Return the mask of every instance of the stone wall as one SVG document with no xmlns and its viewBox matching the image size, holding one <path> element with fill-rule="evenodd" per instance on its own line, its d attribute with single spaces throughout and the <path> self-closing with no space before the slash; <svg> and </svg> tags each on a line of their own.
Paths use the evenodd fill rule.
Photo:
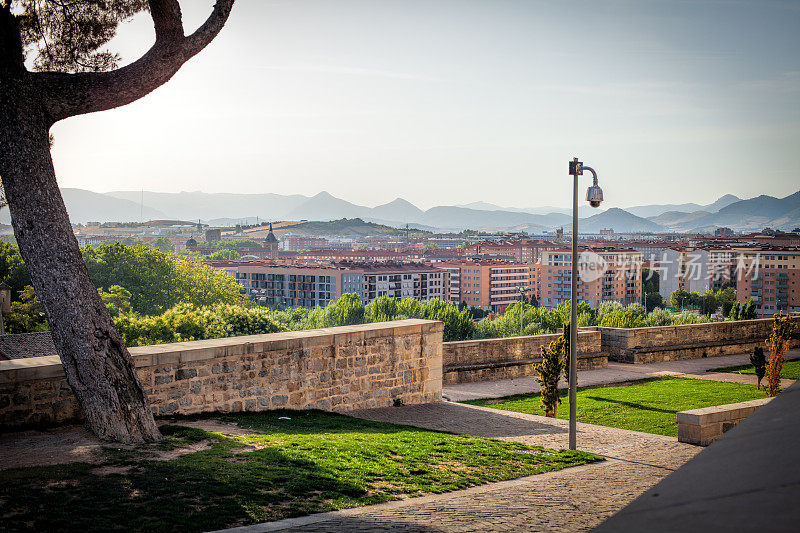
<svg viewBox="0 0 800 533">
<path fill-rule="evenodd" d="M 737 424 L 749 416 L 774 398 L 763 398 L 748 401 L 677 412 L 676 417 L 678 425 L 678 441 L 686 443 L 707 446 Z"/>
<path fill-rule="evenodd" d="M 451 342 L 443 343 L 443 360 L 444 384 L 452 384 L 491 380 L 508 379 L 536 375 L 533 365 L 541 361 L 541 349 L 560 335 L 543 335 Z M 607 367 L 608 359 L 601 349 L 601 333 L 595 328 L 581 328 L 578 333 L 578 370 L 586 370 Z"/>
<path fill-rule="evenodd" d="M 413 319 L 373 324 L 148 346 L 130 349 L 154 413 L 158 415 L 253 411 L 284 408 L 338 411 L 440 401 L 442 385 L 442 322 Z M 27 425 L 59 423 L 79 419 L 80 413 L 57 356 L 0 361 L 0 429 Z"/>
<path fill-rule="evenodd" d="M 733 321 L 627 329 L 598 327 L 602 334 L 602 351 L 607 352 L 610 360 L 631 363 L 646 363 L 719 356 L 748 352 L 758 345 L 763 345 L 763 341 L 770 335 L 773 319 L 759 319 L 757 320 Z"/>
</svg>

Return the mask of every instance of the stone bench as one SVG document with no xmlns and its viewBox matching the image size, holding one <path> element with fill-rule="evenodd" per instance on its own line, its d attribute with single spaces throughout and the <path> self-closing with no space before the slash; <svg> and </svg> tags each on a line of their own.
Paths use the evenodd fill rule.
<svg viewBox="0 0 800 533">
<path fill-rule="evenodd" d="M 772 397 L 753 400 L 678 412 L 677 416 L 678 430 L 678 441 L 686 443 L 707 446 L 745 418 L 770 401 Z"/>
</svg>

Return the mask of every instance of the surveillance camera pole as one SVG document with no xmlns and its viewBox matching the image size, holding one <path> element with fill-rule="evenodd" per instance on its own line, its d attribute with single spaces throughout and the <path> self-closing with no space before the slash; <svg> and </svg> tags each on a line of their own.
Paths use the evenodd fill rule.
<svg viewBox="0 0 800 533">
<path fill-rule="evenodd" d="M 571 280 L 571 303 L 569 353 L 569 450 L 576 450 L 576 442 L 577 364 L 577 288 L 578 266 L 578 177 L 582 175 L 584 170 L 590 171 L 594 179 L 594 186 L 597 187 L 597 176 L 594 170 L 586 166 L 575 157 L 569 164 L 569 174 L 573 176 L 573 201 Z"/>
</svg>

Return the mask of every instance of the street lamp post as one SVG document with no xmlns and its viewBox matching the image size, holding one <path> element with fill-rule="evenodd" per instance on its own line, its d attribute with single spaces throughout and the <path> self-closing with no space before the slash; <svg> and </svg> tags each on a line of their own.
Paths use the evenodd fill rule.
<svg viewBox="0 0 800 533">
<path fill-rule="evenodd" d="M 571 306 L 569 354 L 569 449 L 576 450 L 576 428 L 577 376 L 577 289 L 578 263 L 578 177 L 583 175 L 583 170 L 588 170 L 593 175 L 593 185 L 587 189 L 586 199 L 592 207 L 598 208 L 603 199 L 602 189 L 598 185 L 597 174 L 591 167 L 585 166 L 575 157 L 569 164 L 569 175 L 573 176 L 572 248 L 571 269 Z"/>
</svg>

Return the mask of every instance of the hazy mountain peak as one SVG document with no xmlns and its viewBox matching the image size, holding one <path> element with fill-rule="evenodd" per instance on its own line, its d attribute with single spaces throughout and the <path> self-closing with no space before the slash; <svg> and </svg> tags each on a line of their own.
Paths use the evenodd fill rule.
<svg viewBox="0 0 800 533">
<path fill-rule="evenodd" d="M 405 208 L 422 211 L 412 203 L 402 198 L 399 197 L 389 202 L 378 206 L 377 205 L 374 209 L 389 207 L 396 207 L 401 208 L 399 207 Z"/>
</svg>

